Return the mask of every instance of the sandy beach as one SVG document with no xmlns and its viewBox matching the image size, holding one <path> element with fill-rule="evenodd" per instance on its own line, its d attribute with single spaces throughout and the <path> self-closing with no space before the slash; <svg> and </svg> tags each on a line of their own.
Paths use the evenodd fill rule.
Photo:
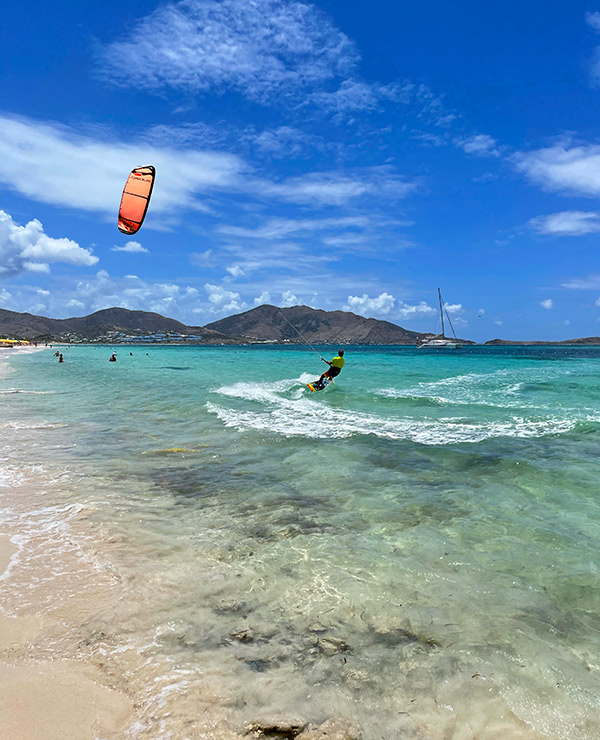
<svg viewBox="0 0 600 740">
<path fill-rule="evenodd" d="M 49 636 L 55 642 L 65 641 L 69 627 L 50 611 L 45 615 L 30 609 L 13 611 L 0 595 L 0 736 L 2 740 L 89 740 L 96 737 L 113 738 L 128 724 L 132 709 L 130 699 L 123 693 L 108 685 L 107 677 L 90 663 L 67 660 L 58 652 L 54 653 L 49 647 Z M 22 579 L 18 561 L 8 574 L 7 570 L 19 549 L 4 534 L 0 539 L 0 569 L 6 577 L 0 582 L 2 586 L 1 595 L 10 580 L 12 604 L 18 601 L 18 591 L 31 589 L 33 584 Z M 28 550 L 26 545 L 21 555 L 26 558 Z"/>
</svg>

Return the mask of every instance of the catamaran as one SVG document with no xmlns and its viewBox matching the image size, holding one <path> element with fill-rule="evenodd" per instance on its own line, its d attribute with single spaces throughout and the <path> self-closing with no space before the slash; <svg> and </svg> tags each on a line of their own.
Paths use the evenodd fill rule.
<svg viewBox="0 0 600 740">
<path fill-rule="evenodd" d="M 438 288 L 438 293 L 442 334 L 424 340 L 418 344 L 419 348 L 438 348 L 461 349 L 464 345 L 457 337 L 452 323 L 443 301 L 440 288 Z M 452 339 L 445 337 L 444 313 L 446 314 L 447 320 L 451 328 L 454 338 Z"/>
</svg>

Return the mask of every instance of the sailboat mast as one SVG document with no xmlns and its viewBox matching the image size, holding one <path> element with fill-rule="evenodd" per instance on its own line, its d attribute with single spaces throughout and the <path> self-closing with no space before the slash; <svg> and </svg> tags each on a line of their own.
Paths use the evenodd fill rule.
<svg viewBox="0 0 600 740">
<path fill-rule="evenodd" d="M 445 335 L 444 319 L 443 312 L 443 305 L 441 293 L 441 289 L 438 287 L 439 304 L 440 308 L 441 325 L 442 331 L 441 336 L 444 337 Z"/>
</svg>

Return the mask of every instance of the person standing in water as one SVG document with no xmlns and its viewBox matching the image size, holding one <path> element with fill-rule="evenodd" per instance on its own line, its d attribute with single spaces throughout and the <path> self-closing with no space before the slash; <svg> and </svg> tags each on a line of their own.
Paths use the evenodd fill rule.
<svg viewBox="0 0 600 740">
<path fill-rule="evenodd" d="M 329 365 L 329 369 L 322 374 L 316 385 L 322 384 L 325 377 L 332 379 L 339 375 L 345 363 L 344 354 L 344 350 L 340 349 L 337 356 L 335 356 L 330 362 L 321 357 L 321 359 Z"/>
</svg>

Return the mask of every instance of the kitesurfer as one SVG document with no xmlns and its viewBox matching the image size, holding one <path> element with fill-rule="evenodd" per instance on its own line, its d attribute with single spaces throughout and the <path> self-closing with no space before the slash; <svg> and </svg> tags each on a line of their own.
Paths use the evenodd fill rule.
<svg viewBox="0 0 600 740">
<path fill-rule="evenodd" d="M 322 384 L 325 377 L 332 379 L 339 375 L 345 363 L 344 357 L 344 350 L 340 349 L 337 356 L 336 356 L 329 362 L 322 357 L 320 358 L 330 366 L 328 370 L 323 373 L 315 385 L 319 385 Z"/>
</svg>

